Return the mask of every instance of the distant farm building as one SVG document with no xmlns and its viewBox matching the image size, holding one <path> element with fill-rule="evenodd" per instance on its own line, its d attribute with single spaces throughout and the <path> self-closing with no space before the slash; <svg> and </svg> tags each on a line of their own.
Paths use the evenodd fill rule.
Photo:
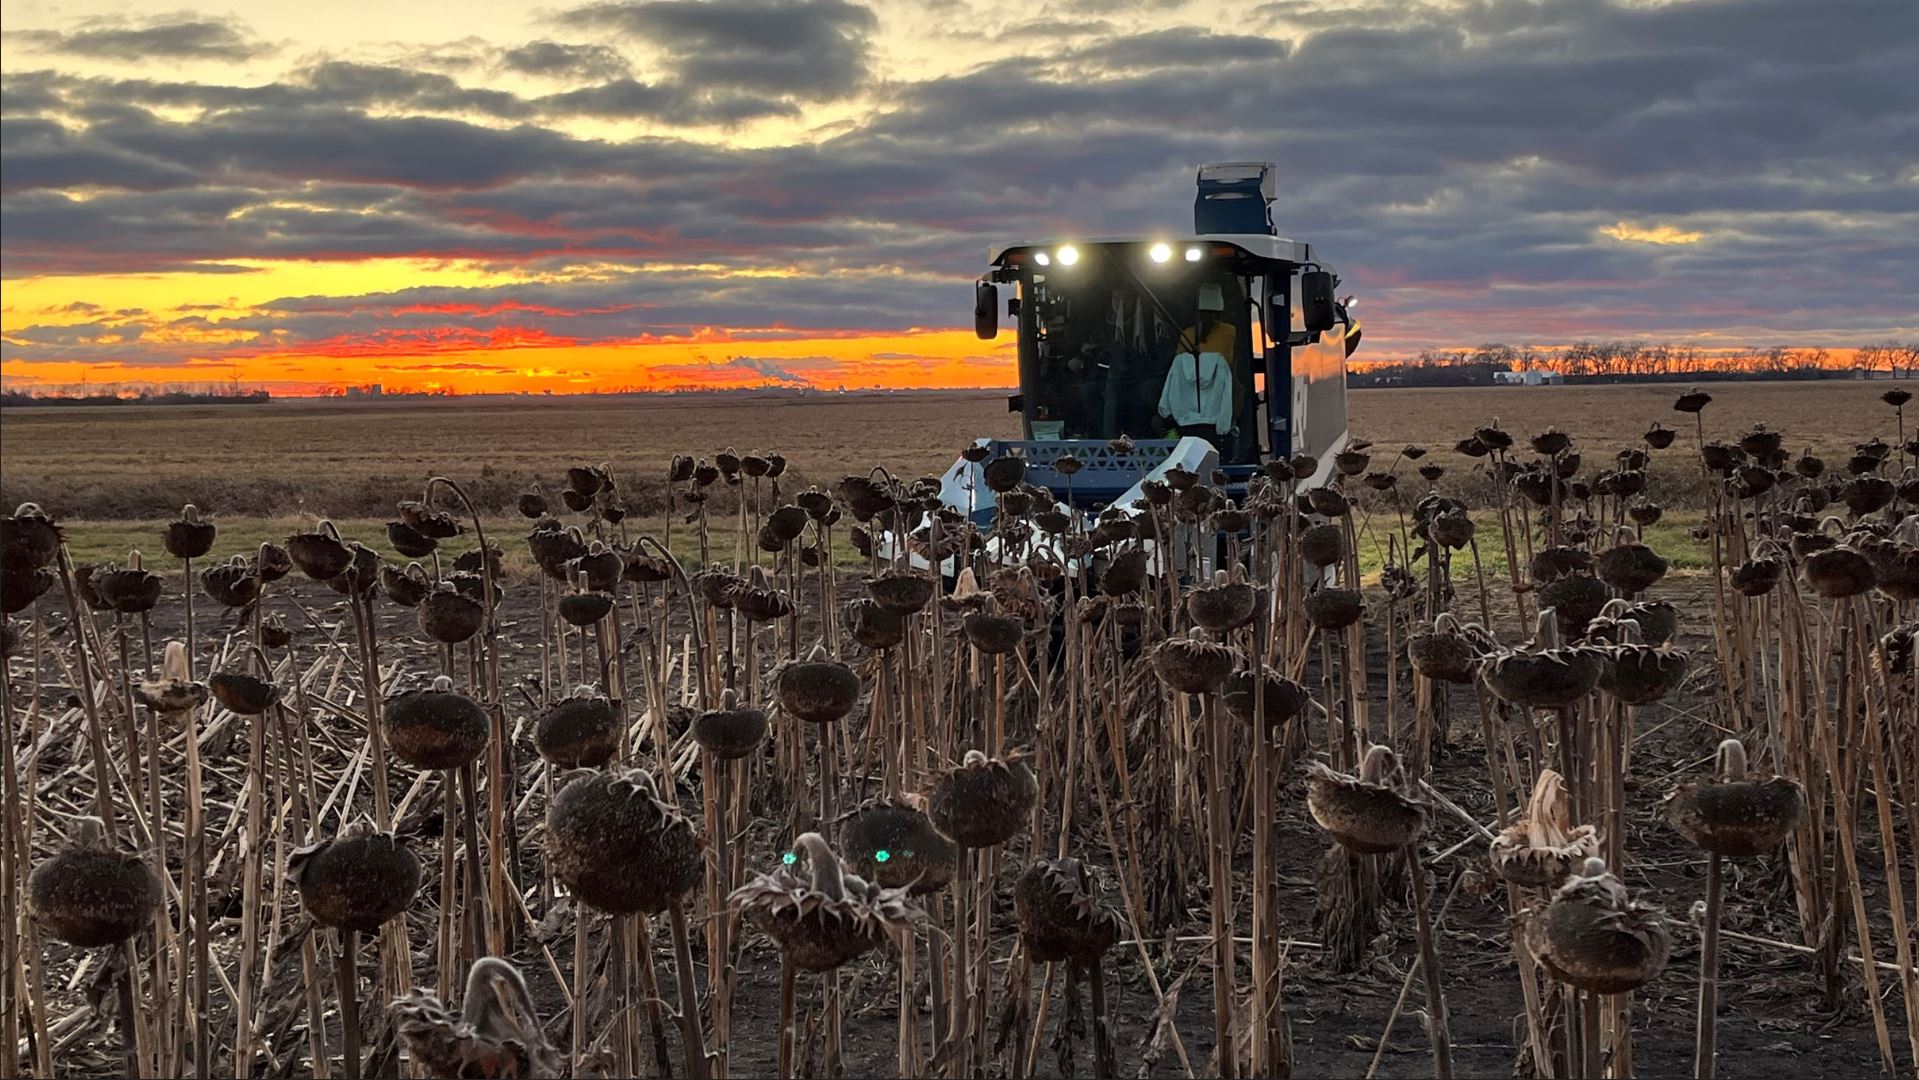
<svg viewBox="0 0 1919 1080">
<path fill-rule="evenodd" d="M 1565 377 L 1557 372 L 1540 369 L 1529 369 L 1522 371 L 1497 371 L 1493 373 L 1494 385 L 1518 385 L 1529 386 L 1564 385 Z"/>
</svg>

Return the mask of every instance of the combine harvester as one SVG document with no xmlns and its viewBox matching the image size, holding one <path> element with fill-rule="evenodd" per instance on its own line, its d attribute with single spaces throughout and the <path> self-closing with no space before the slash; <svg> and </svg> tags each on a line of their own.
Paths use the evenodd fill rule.
<svg viewBox="0 0 1919 1080">
<path fill-rule="evenodd" d="M 1002 313 L 1017 322 L 1019 391 L 1008 403 L 1022 417 L 1023 439 L 982 439 L 983 461 L 964 456 L 942 475 L 941 500 L 985 526 L 993 518 L 993 495 L 984 482 L 985 462 L 1008 455 L 1025 459 L 1025 482 L 1049 489 L 1060 503 L 1091 515 L 1109 506 L 1130 508 L 1142 500 L 1141 483 L 1177 466 L 1209 479 L 1222 472 L 1234 497 L 1264 461 L 1305 453 L 1318 459 L 1318 474 L 1300 479 L 1304 488 L 1324 483 L 1347 438 L 1345 368 L 1360 339 L 1350 300 L 1334 300 L 1339 279 L 1308 243 L 1279 237 L 1272 215 L 1276 165 L 1267 161 L 1205 165 L 1198 170 L 1193 236 L 1070 238 L 995 247 L 990 270 L 976 285 L 975 320 L 979 338 L 996 338 Z M 1070 479 L 1053 466 L 1068 454 L 1080 465 Z M 1014 287 L 1002 310 L 999 285 Z"/>
</svg>

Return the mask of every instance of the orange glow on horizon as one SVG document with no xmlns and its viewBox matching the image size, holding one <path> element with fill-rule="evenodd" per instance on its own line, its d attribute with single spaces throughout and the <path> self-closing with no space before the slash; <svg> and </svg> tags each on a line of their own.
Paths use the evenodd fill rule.
<svg viewBox="0 0 1919 1080">
<path fill-rule="evenodd" d="M 347 261 L 233 260 L 237 274 L 198 269 L 145 273 L 26 277 L 7 281 L 0 332 L 9 348 L 0 376 L 7 389 L 199 386 L 213 382 L 300 396 L 376 384 L 388 392 L 495 393 L 581 393 L 801 386 L 823 389 L 1002 387 L 1016 382 L 1010 335 L 988 344 L 963 329 L 928 328 L 894 332 L 755 326 L 688 326 L 612 339 L 568 333 L 586 317 L 620 313 L 625 307 L 567 307 L 505 295 L 515 286 L 633 282 L 636 301 L 652 276 L 696 271 L 717 281 L 791 277 L 796 270 L 776 263 L 749 267 L 658 265 L 616 266 L 587 261 L 545 271 L 446 258 L 394 257 Z M 317 309 L 341 321 L 341 335 L 299 341 L 274 321 Z M 470 290 L 472 298 L 424 292 L 415 301 L 406 290 Z M 70 341 L 49 346 L 48 335 L 70 332 Z M 356 326 L 350 318 L 364 302 L 368 315 Z"/>
<path fill-rule="evenodd" d="M 654 323 L 646 299 L 655 276 L 696 271 L 739 289 L 741 318 L 752 317 L 751 279 L 792 276 L 794 269 L 774 263 L 754 267 L 622 266 L 590 261 L 537 269 L 450 259 L 391 257 L 341 262 L 233 261 L 234 273 L 201 268 L 165 272 L 30 277 L 7 280 L 0 310 L 0 384 L 10 390 L 58 392 L 223 387 L 267 390 L 282 396 L 326 394 L 374 384 L 391 393 L 510 394 L 658 392 L 788 386 L 816 389 L 967 389 L 1009 387 L 1018 382 L 1010 328 L 995 342 L 980 342 L 968 328 L 922 328 L 894 331 L 673 323 L 668 305 Z M 1359 369 L 1414 360 L 1423 343 L 1452 341 L 1472 332 L 1477 313 L 1427 315 L 1416 329 L 1426 339 L 1393 340 L 1391 315 L 1422 301 L 1393 295 L 1402 286 L 1421 294 L 1454 288 L 1440 281 L 1405 285 L 1390 276 L 1373 286 L 1385 308 L 1352 366 Z M 1589 314 L 1543 309 L 1529 313 L 1529 330 L 1544 339 L 1526 345 L 1541 366 L 1557 367 L 1555 352 L 1590 335 Z M 1733 333 L 1676 333 L 1669 343 L 1715 368 L 1766 369 Z M 587 305 L 569 306 L 550 285 L 589 284 Z M 1856 349 L 1828 347 L 1819 363 L 1832 369 L 1854 365 Z M 1717 312 L 1730 320 L 1753 320 L 1761 313 L 1730 304 Z M 1795 351 L 1817 348 L 1815 331 L 1787 339 Z M 1476 287 L 1460 282 L 1454 291 L 1466 296 Z"/>
<path fill-rule="evenodd" d="M 762 338 L 725 331 L 705 331 L 688 340 L 582 343 L 552 338 L 532 328 L 497 327 L 480 333 L 454 328 L 316 344 L 302 349 L 219 354 L 163 365 L 7 361 L 0 369 L 9 388 L 227 383 L 267 388 L 281 394 L 315 394 L 375 383 L 389 393 L 434 392 L 462 394 L 656 392 L 786 386 L 820 389 L 955 389 L 1010 386 L 1016 381 L 1010 336 L 994 343 L 980 342 L 969 330 L 935 330 L 890 334 L 809 335 Z"/>
</svg>

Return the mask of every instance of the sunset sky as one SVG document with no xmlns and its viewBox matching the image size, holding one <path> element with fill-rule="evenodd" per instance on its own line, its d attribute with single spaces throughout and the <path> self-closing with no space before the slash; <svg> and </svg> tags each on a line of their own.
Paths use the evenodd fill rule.
<svg viewBox="0 0 1919 1080">
<path fill-rule="evenodd" d="M 1212 160 L 1278 159 L 1281 230 L 1330 255 L 1362 304 L 1367 356 L 1397 356 L 1432 347 L 1630 337 L 1699 344 L 1850 347 L 1919 332 L 1919 1 L 1885 0 L 1280 0 L 1120 3 L 1113 0 L 610 0 L 552 3 L 258 0 L 228 8 L 86 0 L 8 0 L 0 46 L 0 375 L 8 387 L 231 381 L 292 393 L 352 383 L 479 392 L 804 384 L 826 387 L 1007 385 L 1011 338 L 982 344 L 970 333 L 970 289 L 992 240 L 1189 230 L 1193 166 Z"/>
</svg>

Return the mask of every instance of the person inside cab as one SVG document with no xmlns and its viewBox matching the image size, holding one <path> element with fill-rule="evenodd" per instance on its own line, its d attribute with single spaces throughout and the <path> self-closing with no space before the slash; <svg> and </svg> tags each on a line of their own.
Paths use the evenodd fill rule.
<svg viewBox="0 0 1919 1080">
<path fill-rule="evenodd" d="M 1177 351 L 1183 353 L 1217 352 L 1230 368 L 1235 365 L 1236 327 L 1224 319 L 1224 297 L 1220 285 L 1211 282 L 1199 285 L 1197 298 L 1195 323 L 1182 331 L 1178 339 Z"/>
<path fill-rule="evenodd" d="M 1203 283 L 1198 290 L 1195 324 L 1182 331 L 1156 407 L 1167 437 L 1200 436 L 1220 447 L 1235 428 L 1235 381 L 1231 370 L 1236 340 L 1236 328 L 1224 321 L 1224 296 L 1218 283 Z"/>
</svg>

